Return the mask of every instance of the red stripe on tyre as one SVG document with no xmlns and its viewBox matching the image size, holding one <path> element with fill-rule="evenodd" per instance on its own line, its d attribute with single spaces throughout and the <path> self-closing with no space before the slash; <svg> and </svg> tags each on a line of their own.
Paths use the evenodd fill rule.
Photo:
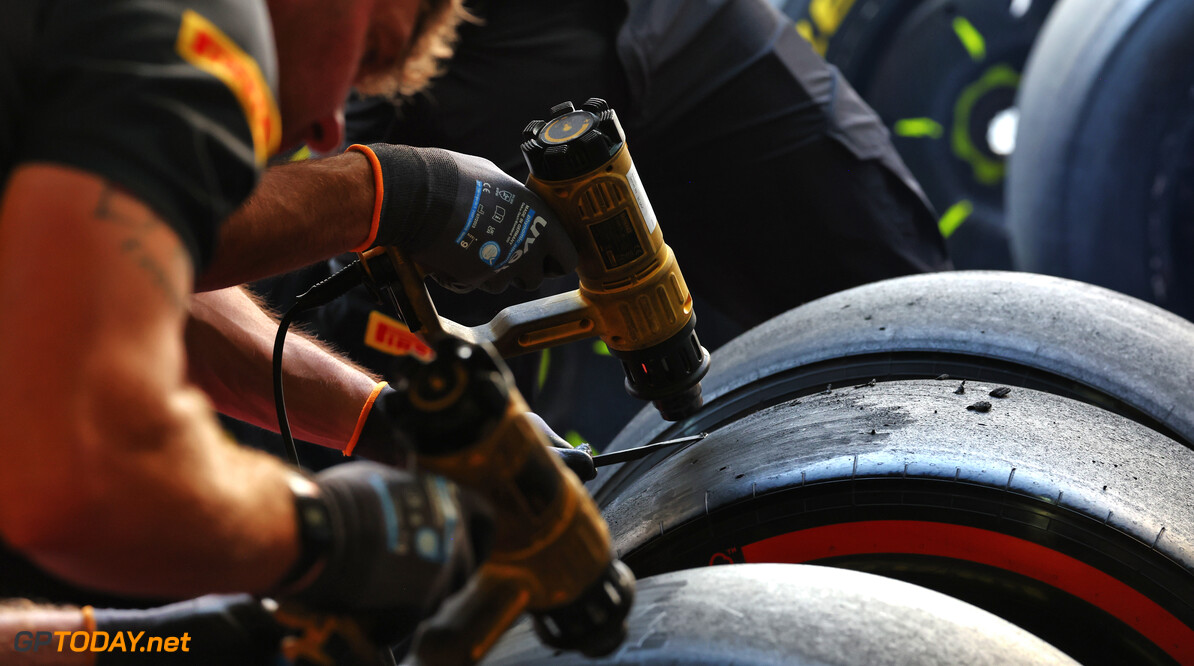
<svg viewBox="0 0 1194 666">
<path fill-rule="evenodd" d="M 1035 543 L 1000 533 L 967 526 L 921 521 L 890 520 L 843 523 L 807 529 L 774 536 L 742 547 L 745 563 L 807 563 L 834 557 L 887 553 L 915 554 L 963 560 L 1007 570 L 1045 583 L 1092 604 L 1123 622 L 1154 643 L 1179 663 L 1194 664 L 1194 631 L 1152 600 L 1118 579 L 1083 562 Z"/>
</svg>

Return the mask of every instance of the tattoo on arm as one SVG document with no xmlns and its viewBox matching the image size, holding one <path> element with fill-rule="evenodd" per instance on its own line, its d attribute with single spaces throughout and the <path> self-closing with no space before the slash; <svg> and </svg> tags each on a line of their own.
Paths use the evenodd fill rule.
<svg viewBox="0 0 1194 666">
<path fill-rule="evenodd" d="M 105 180 L 103 189 L 100 194 L 99 199 L 93 212 L 93 216 L 97 219 L 135 229 L 146 229 L 152 227 L 157 221 L 152 215 L 130 216 L 115 210 L 112 205 L 112 199 L 115 194 L 124 192 L 121 188 Z"/>
<path fill-rule="evenodd" d="M 121 227 L 126 230 L 127 235 L 121 240 L 120 249 L 126 254 L 146 273 L 151 282 L 166 298 L 169 303 L 180 310 L 188 309 L 188 295 L 173 281 L 168 273 L 162 266 L 143 246 L 143 238 L 150 233 L 166 225 L 154 215 L 145 213 L 131 215 L 114 209 L 112 202 L 113 195 L 121 191 L 119 187 L 109 182 L 105 182 L 93 213 L 95 219 Z M 188 257 L 181 244 L 175 246 L 175 260 L 184 262 Z"/>
</svg>

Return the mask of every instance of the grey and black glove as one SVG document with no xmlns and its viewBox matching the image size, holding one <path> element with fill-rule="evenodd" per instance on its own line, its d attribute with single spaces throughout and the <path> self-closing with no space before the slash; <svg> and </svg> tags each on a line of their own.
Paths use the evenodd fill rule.
<svg viewBox="0 0 1194 666">
<path fill-rule="evenodd" d="M 369 664 L 375 660 L 377 650 L 402 640 L 450 594 L 459 589 L 484 557 L 492 537 L 492 526 L 483 508 L 439 476 L 413 474 L 372 462 L 353 462 L 337 465 L 308 480 L 296 475 L 291 483 L 302 541 L 300 558 L 279 589 L 277 619 L 297 634 L 285 642 L 284 653 L 297 664 Z"/>
<path fill-rule="evenodd" d="M 577 254 L 559 220 L 538 196 L 484 158 L 438 149 L 384 144 L 356 145 L 349 147 L 369 157 L 381 192 L 375 212 L 375 233 L 367 244 L 397 246 L 443 286 L 461 292 L 479 288 L 496 294 L 512 284 L 526 290 L 537 289 L 544 278 L 570 273 L 576 266 Z"/>
<path fill-rule="evenodd" d="M 303 555 L 289 579 L 294 582 L 285 598 L 296 600 L 309 607 L 331 611 L 380 611 L 409 615 L 414 621 L 431 613 L 446 596 L 462 585 L 487 550 L 486 538 L 489 531 L 483 509 L 462 500 L 462 493 L 448 480 L 429 474 L 417 474 L 362 460 L 332 467 L 307 480 L 297 477 L 293 485 L 303 541 Z"/>
<path fill-rule="evenodd" d="M 553 430 L 538 414 L 530 413 L 528 415 L 546 435 L 553 451 L 559 456 L 564 463 L 582 482 L 591 480 L 596 477 L 596 470 L 592 456 L 592 451 L 588 444 L 582 444 L 575 447 Z"/>
<path fill-rule="evenodd" d="M 284 651 L 295 663 L 371 663 L 377 649 L 394 644 L 412 634 L 418 622 L 432 614 L 444 598 L 459 589 L 486 555 L 493 530 L 484 507 L 441 477 L 415 474 L 372 462 L 352 462 L 330 468 L 311 479 L 295 476 L 292 484 L 302 541 L 301 555 L 276 596 L 281 605 L 276 618 L 298 635 L 287 639 Z"/>
</svg>

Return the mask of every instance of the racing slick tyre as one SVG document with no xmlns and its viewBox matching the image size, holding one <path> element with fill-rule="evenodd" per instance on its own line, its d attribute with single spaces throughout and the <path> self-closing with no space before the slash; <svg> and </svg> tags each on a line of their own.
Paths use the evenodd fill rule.
<svg viewBox="0 0 1194 666">
<path fill-rule="evenodd" d="M 711 430 L 706 438 L 674 453 L 645 471 L 602 506 L 619 556 L 641 577 L 709 564 L 778 562 L 822 564 L 888 576 L 933 589 L 978 606 L 1042 638 L 1083 664 L 1194 664 L 1194 506 L 1187 500 L 1194 483 L 1194 451 L 1144 426 L 1091 405 L 1031 389 L 991 393 L 1001 385 L 970 381 L 962 394 L 953 380 L 910 380 L 848 386 L 781 402 Z"/>
<path fill-rule="evenodd" d="M 968 269 L 1010 269 L 1012 265 L 1004 213 L 1004 181 L 1007 156 L 1013 151 L 1017 115 L 1015 98 L 1026 59 L 1055 0 L 794 0 L 779 3 L 780 9 L 795 21 L 798 29 L 829 62 L 837 66 L 892 132 L 893 144 L 941 216 L 940 225 L 956 267 Z"/>
<path fill-rule="evenodd" d="M 1173 644 L 1194 646 L 1188 602 L 1192 595 L 1189 490 L 1194 479 L 1194 325 L 1152 305 L 1090 285 L 1040 275 L 978 271 L 911 276 L 858 287 L 805 304 L 750 331 L 718 350 L 703 385 L 707 405 L 689 420 L 670 425 L 644 409 L 607 448 L 612 451 L 704 431 L 712 434 L 699 444 L 605 469 L 589 485 L 608 519 L 623 557 L 641 574 L 745 557 L 746 546 L 796 531 L 817 528 L 822 551 L 788 561 L 825 560 L 857 534 L 884 534 L 876 543 L 899 556 L 852 550 L 841 564 L 906 576 L 1007 616 L 1081 660 L 1165 663 Z M 1011 554 L 991 562 L 945 550 L 919 551 L 901 539 L 932 544 L 982 543 L 982 550 Z M 1137 610 L 1107 607 L 1108 599 L 1128 599 L 1155 614 L 1139 627 Z M 843 536 L 831 532 L 837 524 L 864 526 Z M 989 413 L 965 409 L 985 400 L 993 405 Z M 1005 399 L 987 395 L 998 386 L 1012 389 Z M 1151 627 L 1170 627 L 1174 634 L 1150 635 Z M 1044 570 L 1014 563 L 1051 562 Z M 1073 626 L 1099 627 L 1076 636 Z"/>
<path fill-rule="evenodd" d="M 1062 2 L 1048 21 L 1027 66 L 1021 92 L 1021 116 L 1017 152 L 1011 162 L 1007 195 L 1014 254 L 1019 268 L 1090 281 L 1155 303 L 1188 318 L 1194 318 L 1194 163 L 1194 41 L 1194 4 L 1186 0 L 1084 0 Z"/>
<path fill-rule="evenodd" d="M 742 334 L 716 351 L 709 373 L 702 382 L 705 407 L 694 419 L 674 424 L 663 421 L 652 408 L 641 410 L 606 449 L 612 452 L 656 440 L 692 434 L 779 400 L 824 390 L 827 385 L 841 386 L 876 380 L 948 377 L 1032 388 L 1088 402 L 1128 417 L 1194 448 L 1194 324 L 1148 303 L 1092 285 L 1044 275 L 995 271 L 955 271 L 901 277 L 860 286 L 809 302 Z M 599 480 L 598 497 L 613 490 L 616 480 L 633 470 L 624 468 Z M 635 467 L 652 464 L 657 458 L 648 458 Z"/>
<path fill-rule="evenodd" d="M 636 603 L 629 618 L 629 636 L 620 649 L 607 657 L 583 661 L 584 665 L 645 664 L 818 666 L 825 664 L 868 666 L 984 664 L 1073 664 L 1069 658 L 1028 633 L 984 611 L 920 587 L 859 572 L 804 565 L 746 564 L 731 566 L 677 571 L 638 581 Z M 529 621 L 512 628 L 483 663 L 487 666 L 555 664 L 582 661 L 573 654 L 555 652 L 540 645 Z"/>
</svg>

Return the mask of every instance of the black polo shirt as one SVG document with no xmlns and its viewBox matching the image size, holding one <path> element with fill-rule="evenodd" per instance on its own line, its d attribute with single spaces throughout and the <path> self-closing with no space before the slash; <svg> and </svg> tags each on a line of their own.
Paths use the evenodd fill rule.
<svg viewBox="0 0 1194 666">
<path fill-rule="evenodd" d="M 21 163 L 48 162 L 79 168 L 112 181 L 152 207 L 179 235 L 200 268 L 209 261 L 219 223 L 248 196 L 267 157 L 278 145 L 281 129 L 275 100 L 276 66 L 267 10 L 262 0 L 25 0 L 8 4 L 0 29 L 0 182 L 7 183 L 9 173 Z"/>
</svg>

